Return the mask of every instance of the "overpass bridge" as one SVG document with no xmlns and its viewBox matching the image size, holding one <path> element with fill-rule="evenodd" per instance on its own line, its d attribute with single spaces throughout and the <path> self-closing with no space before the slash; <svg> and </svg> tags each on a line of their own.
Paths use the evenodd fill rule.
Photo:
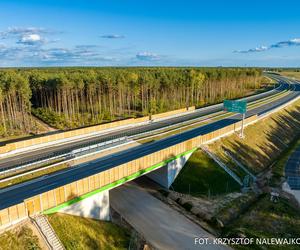
<svg viewBox="0 0 300 250">
<path fill-rule="evenodd" d="M 106 205 L 109 203 L 108 190 L 134 179 L 142 175 L 155 171 L 167 165 L 167 168 L 156 175 L 157 180 L 168 186 L 174 179 L 176 175 L 190 154 L 196 150 L 200 145 L 205 144 L 239 130 L 241 126 L 241 115 L 230 115 L 223 119 L 168 137 L 164 139 L 145 144 L 105 157 L 99 159 L 83 166 L 79 165 L 63 171 L 49 175 L 0 190 L 0 226 L 5 226 L 23 219 L 30 215 L 30 216 L 41 213 L 51 213 L 65 209 L 87 201 L 91 198 L 98 197 L 98 201 L 92 200 L 99 206 L 98 213 L 105 200 Z M 292 90 L 281 98 L 273 100 L 250 110 L 247 114 L 245 121 L 245 126 L 253 123 L 269 114 L 298 99 L 300 95 L 300 90 L 299 86 L 295 81 L 291 81 Z M 276 76 L 279 81 L 286 83 L 287 79 Z M 108 215 L 104 213 L 104 218 Z"/>
</svg>

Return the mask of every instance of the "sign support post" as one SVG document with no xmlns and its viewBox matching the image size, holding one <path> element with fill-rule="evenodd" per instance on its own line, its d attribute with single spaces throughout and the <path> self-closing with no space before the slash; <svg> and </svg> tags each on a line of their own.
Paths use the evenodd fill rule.
<svg viewBox="0 0 300 250">
<path fill-rule="evenodd" d="M 243 113 L 242 116 L 242 120 L 241 129 L 240 138 L 244 138 L 244 125 L 245 113 Z"/>
<path fill-rule="evenodd" d="M 244 125 L 245 115 L 247 111 L 247 104 L 246 100 L 224 100 L 224 110 L 228 112 L 231 112 L 238 113 L 242 114 L 242 121 L 241 125 L 240 138 L 244 138 Z"/>
</svg>

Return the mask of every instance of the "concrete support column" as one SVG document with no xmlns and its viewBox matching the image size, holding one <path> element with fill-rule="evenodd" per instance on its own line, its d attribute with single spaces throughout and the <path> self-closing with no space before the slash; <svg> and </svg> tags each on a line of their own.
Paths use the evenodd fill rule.
<svg viewBox="0 0 300 250">
<path fill-rule="evenodd" d="M 107 221 L 110 220 L 110 212 L 109 191 L 107 190 L 100 193 L 98 193 L 85 199 L 75 203 L 67 207 L 62 208 L 59 212 L 77 216 L 80 216 L 94 219 L 103 220 Z"/>
<path fill-rule="evenodd" d="M 162 186 L 166 188 L 169 188 L 175 180 L 177 176 L 189 158 L 192 154 L 192 152 L 185 155 L 183 155 L 175 159 L 167 164 L 167 165 L 160 168 L 147 174 L 148 177 Z"/>
</svg>

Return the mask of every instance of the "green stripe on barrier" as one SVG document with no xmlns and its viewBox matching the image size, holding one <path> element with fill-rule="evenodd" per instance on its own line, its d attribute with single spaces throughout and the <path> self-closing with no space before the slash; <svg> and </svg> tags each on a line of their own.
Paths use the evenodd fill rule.
<svg viewBox="0 0 300 250">
<path fill-rule="evenodd" d="M 63 203 L 55 207 L 48 209 L 43 212 L 43 214 L 51 214 L 57 212 L 61 209 L 83 200 L 92 196 L 96 194 L 112 188 L 129 181 L 134 179 L 142 175 L 167 164 L 170 162 L 190 153 L 192 153 L 198 148 L 194 148 L 164 161 L 156 164 L 148 168 L 139 171 L 129 176 L 123 178 L 100 188 L 85 194 Z"/>
</svg>

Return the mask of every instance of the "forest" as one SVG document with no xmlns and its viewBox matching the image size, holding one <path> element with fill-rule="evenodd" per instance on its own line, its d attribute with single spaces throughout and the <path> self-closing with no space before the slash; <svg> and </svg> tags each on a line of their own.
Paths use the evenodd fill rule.
<svg viewBox="0 0 300 250">
<path fill-rule="evenodd" d="M 0 70 L 0 135 L 5 136 L 20 131 L 27 133 L 34 133 L 32 114 L 52 126 L 59 129 L 67 129 L 102 123 L 115 120 L 158 113 L 194 105 L 198 107 L 220 102 L 224 99 L 230 99 L 240 97 L 252 93 L 261 87 L 262 79 L 262 70 L 253 68 L 173 68 L 140 67 L 135 68 L 38 68 L 4 69 Z"/>
</svg>

